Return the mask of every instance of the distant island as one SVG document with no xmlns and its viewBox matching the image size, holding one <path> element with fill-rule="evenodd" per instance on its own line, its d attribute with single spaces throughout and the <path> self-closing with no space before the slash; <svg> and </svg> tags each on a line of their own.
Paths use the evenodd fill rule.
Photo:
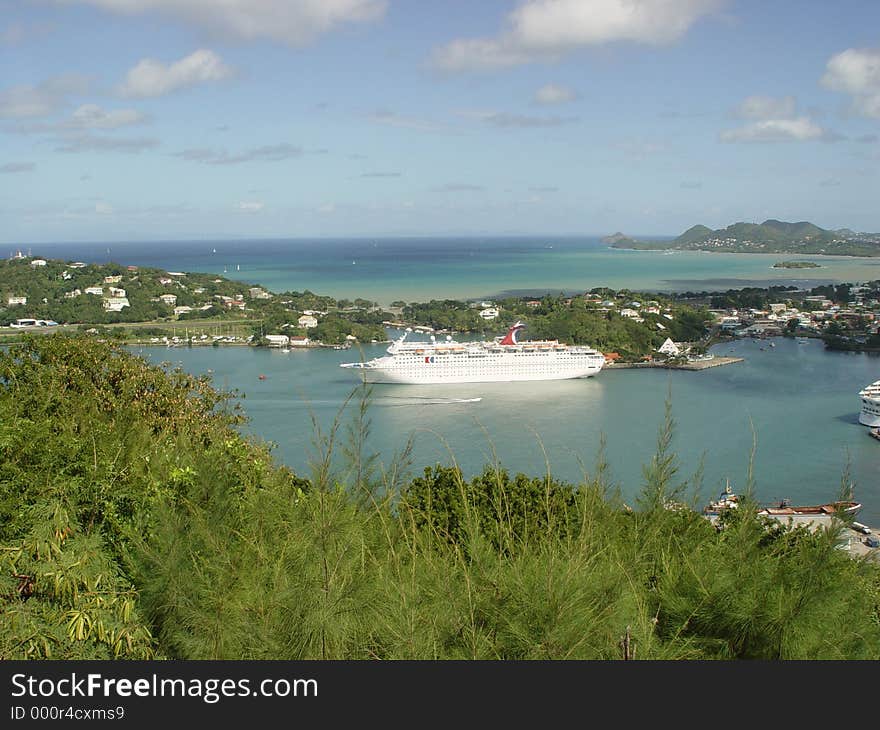
<svg viewBox="0 0 880 730">
<path fill-rule="evenodd" d="M 691 250 L 746 253 L 781 253 L 861 256 L 871 257 L 880 255 L 880 233 L 859 233 L 846 228 L 827 230 L 806 221 L 790 223 L 769 218 L 761 224 L 741 222 L 735 223 L 725 228 L 713 230 L 703 225 L 695 225 L 673 240 L 649 241 L 636 240 L 618 232 L 601 240 L 613 247 L 643 250 Z M 789 267 L 783 268 L 813 268 L 809 266 Z"/>
<path fill-rule="evenodd" d="M 601 239 L 602 243 L 611 244 L 619 244 L 617 243 L 632 241 L 632 239 L 621 232 L 616 232 Z"/>
<path fill-rule="evenodd" d="M 794 269 L 801 269 L 820 268 L 820 265 L 811 261 L 779 261 L 773 264 L 773 268 Z"/>
</svg>

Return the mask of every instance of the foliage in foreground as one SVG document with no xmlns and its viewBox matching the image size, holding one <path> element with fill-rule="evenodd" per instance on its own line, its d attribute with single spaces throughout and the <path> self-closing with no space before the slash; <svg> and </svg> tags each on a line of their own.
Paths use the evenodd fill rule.
<svg viewBox="0 0 880 730">
<path fill-rule="evenodd" d="M 407 475 L 409 448 L 384 468 L 369 451 L 368 389 L 362 389 L 349 407 L 354 414 L 315 432 L 312 471 L 307 480 L 273 464 L 268 447 L 245 440 L 235 429 L 241 418 L 206 381 L 178 372 L 166 372 L 110 345 L 56 336 L 34 338 L 0 356 L 0 658 L 514 658 L 622 658 L 624 635 L 635 659 L 768 658 L 879 658 L 878 568 L 837 550 L 837 532 L 767 529 L 748 503 L 718 531 L 692 510 L 667 508 L 684 493 L 670 446 L 672 419 L 665 423 L 634 509 L 623 504 L 600 453 L 594 473 L 575 486 L 544 476 L 509 475 L 499 464 L 468 480 L 457 467 L 436 465 L 414 478 Z"/>
</svg>

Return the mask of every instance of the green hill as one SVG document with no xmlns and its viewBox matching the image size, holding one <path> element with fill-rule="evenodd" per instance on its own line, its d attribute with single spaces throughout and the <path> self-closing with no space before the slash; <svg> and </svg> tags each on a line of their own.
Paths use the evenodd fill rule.
<svg viewBox="0 0 880 730">
<path fill-rule="evenodd" d="M 760 224 L 743 222 L 735 223 L 723 229 L 712 230 L 700 224 L 689 229 L 674 241 L 683 244 L 699 243 L 717 239 L 727 239 L 734 238 L 740 242 L 767 243 L 792 243 L 812 239 L 833 240 L 836 234 L 805 221 L 793 223 L 769 219 Z"/>
<path fill-rule="evenodd" d="M 695 225 L 671 241 L 641 241 L 611 242 L 611 246 L 651 250 L 661 249 L 702 250 L 725 252 L 816 254 L 866 256 L 880 256 L 880 234 L 858 233 L 846 228 L 827 230 L 807 221 L 791 222 L 769 219 L 761 223 L 737 222 L 723 228 L 713 230 L 703 225 Z"/>
<path fill-rule="evenodd" d="M 708 236 L 712 234 L 712 230 L 703 225 L 695 225 L 687 230 L 675 240 L 678 242 L 686 243 L 703 240 Z"/>
</svg>

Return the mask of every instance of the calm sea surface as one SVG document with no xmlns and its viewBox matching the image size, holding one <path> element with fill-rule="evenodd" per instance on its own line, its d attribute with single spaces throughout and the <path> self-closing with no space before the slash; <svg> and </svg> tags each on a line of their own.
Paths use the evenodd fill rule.
<svg viewBox="0 0 880 730">
<path fill-rule="evenodd" d="M 801 504 L 835 499 L 848 455 L 856 485 L 856 497 L 865 504 L 862 521 L 880 527 L 880 446 L 857 421 L 860 388 L 880 377 L 880 359 L 864 355 L 826 352 L 820 342 L 778 338 L 774 346 L 749 340 L 715 348 L 717 354 L 743 356 L 745 362 L 699 372 L 648 370 L 606 370 L 591 379 L 536 383 L 450 385 L 446 386 L 376 385 L 373 391 L 371 447 L 386 464 L 411 433 L 415 435 L 414 470 L 438 462 L 450 464 L 453 458 L 470 475 L 492 460 L 493 448 L 507 469 L 537 475 L 547 473 L 542 443 L 555 476 L 573 481 L 581 478 L 582 466 L 591 471 L 602 433 L 607 439 L 607 461 L 625 496 L 632 499 L 642 483 L 641 465 L 649 461 L 663 417 L 665 399 L 670 388 L 677 429 L 673 447 L 679 455 L 682 479 L 693 473 L 703 456 L 705 463 L 703 501 L 718 492 L 728 478 L 733 489 L 744 489 L 754 429 L 757 440 L 755 471 L 757 494 L 764 501 L 790 498 Z M 311 413 L 326 428 L 357 381 L 337 364 L 359 358 L 356 351 L 313 350 L 282 352 L 277 349 L 209 348 L 136 348 L 152 362 L 168 361 L 194 373 L 212 372 L 216 387 L 239 389 L 252 433 L 277 444 L 277 458 L 303 474 L 312 448 Z M 364 350 L 367 357 L 380 354 L 385 346 L 373 345 Z M 461 398 L 481 398 L 480 402 L 456 403 Z"/>
<path fill-rule="evenodd" d="M 263 285 L 273 291 L 302 290 L 348 299 L 361 297 L 387 304 L 395 300 L 422 301 L 432 298 L 481 298 L 508 292 L 536 295 L 543 292 L 582 291 L 599 286 L 647 291 L 701 291 L 785 283 L 807 288 L 820 283 L 880 279 L 880 258 L 808 257 L 822 264 L 821 268 L 805 270 L 771 268 L 775 261 L 799 257 L 777 255 L 634 251 L 609 248 L 594 237 L 510 237 L 506 238 L 461 238 L 266 240 L 77 244 L 42 244 L 31 246 L 32 254 L 48 257 L 160 267 L 172 271 L 211 272 Z"/>
</svg>

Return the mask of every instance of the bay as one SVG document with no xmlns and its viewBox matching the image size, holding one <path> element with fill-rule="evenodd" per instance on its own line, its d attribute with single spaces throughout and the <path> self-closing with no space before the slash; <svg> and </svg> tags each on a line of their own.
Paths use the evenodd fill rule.
<svg viewBox="0 0 880 730">
<path fill-rule="evenodd" d="M 717 495 L 728 479 L 733 490 L 744 490 L 755 437 L 754 471 L 756 496 L 767 502 L 788 498 L 803 505 L 835 500 L 848 458 L 864 523 L 880 527 L 880 446 L 857 421 L 860 388 L 880 377 L 880 359 L 863 354 L 827 352 L 821 342 L 777 338 L 772 349 L 767 341 L 742 340 L 713 348 L 716 354 L 745 357 L 744 362 L 697 372 L 656 369 L 605 370 L 591 379 L 548 382 L 438 385 L 377 385 L 373 387 L 371 447 L 386 464 L 412 433 L 415 439 L 412 474 L 433 463 L 458 464 L 471 476 L 495 458 L 510 471 L 543 476 L 549 467 L 554 476 L 575 482 L 592 469 L 602 435 L 607 441 L 606 458 L 625 499 L 634 500 L 643 482 L 641 470 L 654 451 L 668 393 L 677 427 L 673 447 L 679 458 L 681 479 L 687 478 L 704 461 L 704 483 L 700 504 Z M 242 405 L 250 419 L 246 431 L 276 444 L 277 459 L 305 475 L 312 448 L 312 415 L 325 430 L 358 382 L 338 364 L 359 358 L 358 352 L 323 349 L 283 351 L 251 348 L 177 348 L 134 348 L 152 362 L 166 361 L 193 373 L 211 373 L 216 387 L 240 390 Z M 379 355 L 385 346 L 365 346 L 363 357 Z M 478 397 L 479 402 L 457 402 Z"/>
<path fill-rule="evenodd" d="M 637 251 L 611 248 L 593 236 L 562 237 L 422 238 L 124 242 L 118 243 L 49 243 L 32 246 L 32 254 L 53 258 L 156 267 L 171 271 L 209 272 L 265 286 L 273 292 L 307 290 L 339 298 L 361 297 L 387 305 L 396 300 L 413 301 L 453 298 L 490 298 L 509 293 L 536 296 L 543 293 L 580 292 L 599 286 L 661 292 L 705 291 L 783 284 L 806 288 L 819 284 L 866 281 L 880 278 L 880 258 L 691 252 Z M 775 269 L 773 262 L 805 257 L 822 265 L 816 269 Z"/>
</svg>

